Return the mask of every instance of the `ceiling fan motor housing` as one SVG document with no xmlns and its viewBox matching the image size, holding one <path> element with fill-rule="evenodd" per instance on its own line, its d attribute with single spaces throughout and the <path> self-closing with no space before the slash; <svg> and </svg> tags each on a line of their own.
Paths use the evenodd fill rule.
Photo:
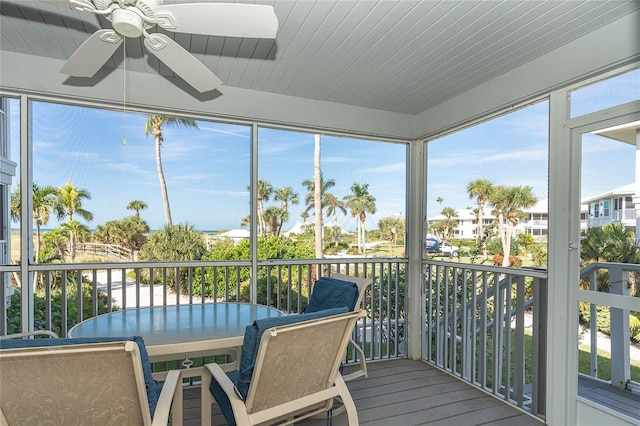
<svg viewBox="0 0 640 426">
<path fill-rule="evenodd" d="M 140 16 L 133 12 L 125 9 L 115 9 L 112 13 L 112 24 L 115 31 L 124 36 L 134 38 L 141 36 L 143 31 L 143 20 Z"/>
<path fill-rule="evenodd" d="M 111 21 L 115 31 L 122 36 L 133 38 L 140 37 L 143 33 L 143 28 L 148 30 L 155 25 L 154 20 L 154 8 L 164 3 L 162 0 L 94 0 L 94 4 L 98 10 L 109 10 L 112 12 L 104 17 Z"/>
</svg>

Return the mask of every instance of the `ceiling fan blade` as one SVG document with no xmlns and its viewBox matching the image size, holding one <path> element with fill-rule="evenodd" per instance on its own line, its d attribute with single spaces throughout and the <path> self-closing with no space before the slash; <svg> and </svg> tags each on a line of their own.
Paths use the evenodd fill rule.
<svg viewBox="0 0 640 426">
<path fill-rule="evenodd" d="M 72 55 L 61 70 L 62 73 L 76 77 L 92 77 L 107 61 L 115 52 L 122 42 L 122 38 L 112 30 L 103 29 L 96 32 L 87 39 Z"/>
<path fill-rule="evenodd" d="M 189 52 L 169 37 L 160 33 L 154 33 L 145 38 L 144 43 L 148 47 L 150 52 L 166 65 L 176 74 L 201 93 L 213 90 L 223 83 L 221 80 L 203 64 Z"/>
<path fill-rule="evenodd" d="M 96 9 L 93 3 L 89 0 L 38 0 L 39 2 L 48 4 L 59 7 L 65 7 L 80 11 L 91 12 L 95 12 Z"/>
<path fill-rule="evenodd" d="M 184 33 L 232 37 L 257 38 L 275 38 L 278 27 L 278 21 L 272 6 L 247 4 L 213 3 L 191 3 L 187 4 L 180 4 L 162 5 L 155 8 L 154 13 L 155 17 L 159 19 L 158 25 L 166 30 Z"/>
</svg>

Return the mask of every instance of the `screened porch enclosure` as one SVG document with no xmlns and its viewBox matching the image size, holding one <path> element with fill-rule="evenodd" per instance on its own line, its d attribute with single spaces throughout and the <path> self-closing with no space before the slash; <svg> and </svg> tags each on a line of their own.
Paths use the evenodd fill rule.
<svg viewBox="0 0 640 426">
<path fill-rule="evenodd" d="M 106 22 L 97 16 L 33 0 L 0 0 L 0 101 L 0 185 L 2 266 L 0 333 L 48 328 L 64 336 L 75 323 L 115 309 L 238 301 L 265 304 L 289 313 L 301 313 L 315 278 L 336 273 L 371 277 L 375 282 L 363 301 L 368 314 L 353 332 L 372 368 L 372 378 L 351 383 L 364 423 L 384 423 L 387 418 L 372 406 L 406 396 L 391 372 L 420 376 L 415 389 L 424 396 L 399 406 L 392 417 L 399 422 L 431 415 L 457 423 L 472 422 L 468 405 L 447 414 L 437 398 L 440 380 L 506 414 L 487 422 L 632 425 L 640 422 L 637 372 L 632 353 L 629 318 L 640 310 L 639 299 L 631 294 L 639 272 L 635 261 L 598 259 L 586 266 L 581 256 L 583 224 L 613 219 L 635 220 L 635 243 L 640 222 L 640 138 L 626 144 L 622 161 L 591 181 L 616 187 L 585 194 L 593 168 L 584 157 L 591 133 L 640 122 L 638 2 L 479 2 L 331 1 L 321 2 L 257 1 L 274 7 L 279 20 L 278 36 L 273 42 L 183 34 L 172 36 L 225 81 L 212 93 L 197 93 L 162 63 L 149 59 L 141 39 L 134 40 L 91 79 L 69 78 L 58 72 L 78 46 Z M 473 170 L 470 165 L 500 157 L 505 162 L 486 166 L 503 170 L 530 143 L 518 136 L 493 151 L 478 142 L 465 152 L 466 163 L 447 163 L 448 138 L 463 135 L 465 130 L 531 108 L 544 115 L 515 126 L 528 131 L 543 123 L 545 139 L 528 153 L 546 165 L 540 183 L 518 181 L 528 168 L 514 168 L 502 184 L 544 186 L 547 208 L 531 214 L 529 224 L 546 243 L 546 264 L 504 268 L 466 255 L 461 259 L 425 256 L 425 241 L 430 231 L 427 221 L 455 199 L 453 193 L 431 186 L 440 176 L 451 181 Z M 134 253 L 105 251 L 104 259 L 81 262 L 89 246 L 54 261 L 57 252 L 45 250 L 43 218 L 34 216 L 34 185 L 64 186 L 74 172 L 94 181 L 106 176 L 114 182 L 103 187 L 107 196 L 88 210 L 100 218 L 92 226 L 127 216 L 158 217 L 149 230 L 159 230 L 166 222 L 154 148 L 160 145 L 169 198 L 188 193 L 193 200 L 208 200 L 211 205 L 195 208 L 177 201 L 170 206 L 176 223 L 203 220 L 230 210 L 229 222 L 214 230 L 243 227 L 249 235 L 234 234 L 234 257 L 151 261 Z M 369 210 L 363 222 L 348 209 L 344 216 L 324 215 L 324 254 L 259 239 L 264 230 L 286 231 L 315 219 L 304 200 L 312 188 L 300 181 L 314 177 L 315 135 L 321 135 L 328 165 L 320 185 L 334 179 L 336 199 L 369 193 L 378 199 L 377 210 L 395 220 L 376 230 L 377 248 L 368 245 L 379 218 Z M 596 328 L 599 311 L 609 311 L 612 349 L 603 368 L 597 338 L 581 351 L 580 327 Z M 147 115 L 182 117 L 199 125 L 191 134 L 165 132 L 163 141 L 144 133 Z M 623 186 L 607 175 L 628 175 L 632 163 L 635 193 L 618 195 L 608 203 L 592 197 Z M 76 211 L 62 220 L 80 236 L 88 223 Z M 477 203 L 461 188 L 455 208 L 473 212 Z M 598 218 L 582 209 L 582 197 L 598 203 Z M 627 77 L 627 90 L 616 91 L 605 82 Z M 295 184 L 299 205 L 284 191 L 275 199 L 275 191 Z M 115 197 L 135 188 L 126 201 L 146 201 L 129 208 Z M 207 238 L 197 250 L 205 252 L 217 243 Z M 12 206 L 14 188 L 22 194 L 20 207 Z M 298 173 L 294 182 L 277 173 L 292 170 Z M 354 238 L 343 248 L 340 238 L 353 231 Z M 357 357 L 352 350 L 345 357 L 348 369 Z M 265 197 L 265 181 L 274 190 L 268 203 Z M 604 102 L 591 102 L 599 92 L 609 95 Z M 581 323 L 577 313 L 590 313 L 590 320 Z M 145 157 L 144 168 L 130 161 Z M 185 386 L 197 390 L 196 377 Z M 106 117 L 119 125 L 105 128 Z M 42 180 L 57 173 L 56 183 Z M 299 239 L 318 233 L 310 228 Z"/>
</svg>

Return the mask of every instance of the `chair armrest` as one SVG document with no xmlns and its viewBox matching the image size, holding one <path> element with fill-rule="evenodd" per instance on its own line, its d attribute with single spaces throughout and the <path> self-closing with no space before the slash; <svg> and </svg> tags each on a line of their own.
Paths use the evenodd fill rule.
<svg viewBox="0 0 640 426">
<path fill-rule="evenodd" d="M 178 426 L 182 426 L 183 422 L 183 394 L 182 377 L 179 370 L 170 370 L 167 374 L 162 390 L 159 396 L 157 405 L 151 425 L 167 425 L 169 421 L 169 414 L 172 413 L 172 425 Z"/>
<path fill-rule="evenodd" d="M 355 350 L 358 354 L 360 366 L 360 369 L 353 372 L 349 374 L 343 376 L 344 381 L 347 382 L 355 379 L 359 377 L 367 377 L 368 373 L 367 374 L 366 358 L 364 353 L 360 346 L 350 337 L 350 342 Z"/>
<path fill-rule="evenodd" d="M 24 333 L 18 333 L 1 336 L 0 335 L 0 339 L 14 339 L 35 336 L 47 336 L 51 338 L 58 338 L 58 335 L 50 331 L 46 330 L 36 330 L 36 331 Z"/>
<path fill-rule="evenodd" d="M 201 418 L 202 425 L 210 424 L 211 416 L 210 405 L 213 401 L 209 387 L 212 378 L 218 383 L 229 399 L 234 416 L 237 424 L 249 424 L 249 420 L 244 402 L 236 393 L 234 384 L 229 378 L 221 366 L 215 363 L 211 363 L 204 366 L 202 385 L 202 394 L 201 401 L 203 410 L 200 412 L 204 414 L 208 412 L 208 418 Z"/>
</svg>

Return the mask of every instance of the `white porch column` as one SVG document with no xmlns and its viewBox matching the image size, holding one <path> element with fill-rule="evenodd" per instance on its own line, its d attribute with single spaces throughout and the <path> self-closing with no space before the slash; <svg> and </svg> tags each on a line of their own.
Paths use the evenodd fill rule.
<svg viewBox="0 0 640 426">
<path fill-rule="evenodd" d="M 635 229 L 636 244 L 640 246 L 640 128 L 636 128 L 636 144 L 635 167 L 635 194 L 633 200 L 635 211 L 636 226 Z"/>
<path fill-rule="evenodd" d="M 405 329 L 405 334 L 407 338 L 407 356 L 412 359 L 420 359 L 422 355 L 424 314 L 424 277 L 422 271 L 422 252 L 424 233 L 424 225 L 426 220 L 425 207 L 426 192 L 425 178 L 426 174 L 425 165 L 426 161 L 424 153 L 426 149 L 424 142 L 415 140 L 410 144 L 409 153 L 408 200 L 407 213 L 406 248 L 406 254 L 408 261 L 407 271 L 405 279 L 405 293 L 407 313 L 407 325 Z"/>
<path fill-rule="evenodd" d="M 550 102 L 549 183 L 549 234 L 548 257 L 548 303 L 547 320 L 546 423 L 552 425 L 576 425 L 577 367 L 578 328 L 577 295 L 579 275 L 580 167 L 580 138 L 566 126 L 569 107 L 568 97 L 564 91 L 551 93 Z"/>
<path fill-rule="evenodd" d="M 631 379 L 630 364 L 630 347 L 629 310 L 618 308 L 610 307 L 610 326 L 611 348 L 611 385 L 615 386 L 621 389 L 626 389 L 628 383 Z M 623 296 L 628 296 L 629 292 L 627 287 L 629 278 L 629 271 L 623 271 L 622 267 L 610 268 L 610 293 Z"/>
</svg>

